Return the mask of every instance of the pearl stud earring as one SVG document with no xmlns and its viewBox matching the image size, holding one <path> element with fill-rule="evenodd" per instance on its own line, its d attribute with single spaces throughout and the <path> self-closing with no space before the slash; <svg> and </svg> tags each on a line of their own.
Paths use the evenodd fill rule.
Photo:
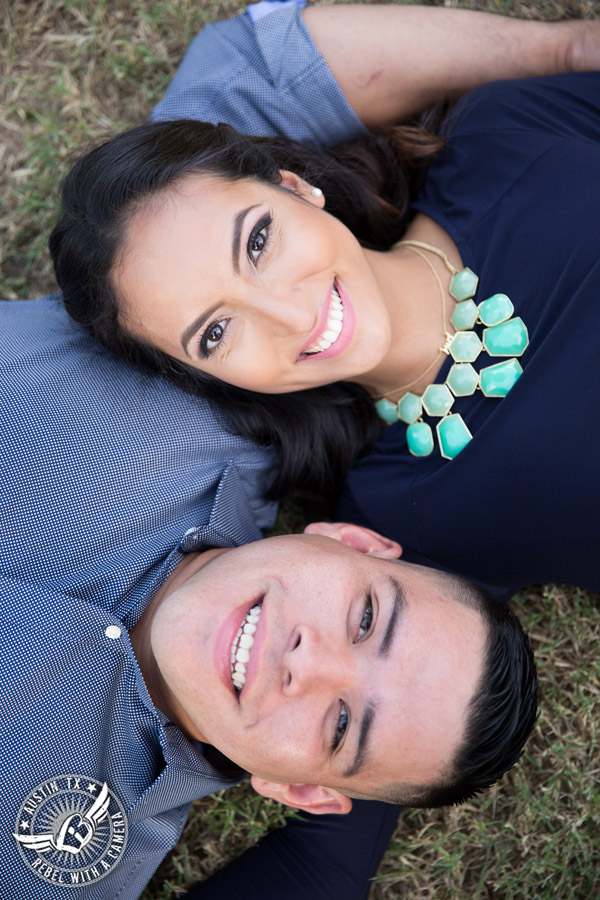
<svg viewBox="0 0 600 900">
<path fill-rule="evenodd" d="M 314 187 L 311 192 L 313 197 L 317 198 L 321 198 L 323 195 L 323 191 L 318 187 Z"/>
</svg>

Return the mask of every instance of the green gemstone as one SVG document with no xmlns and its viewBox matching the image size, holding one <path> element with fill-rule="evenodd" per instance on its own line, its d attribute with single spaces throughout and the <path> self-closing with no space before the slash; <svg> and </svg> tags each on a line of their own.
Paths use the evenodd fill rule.
<svg viewBox="0 0 600 900">
<path fill-rule="evenodd" d="M 450 283 L 449 291 L 451 295 L 455 300 L 460 301 L 473 297 L 477 289 L 478 277 L 470 268 L 466 267 L 453 276 Z"/>
<path fill-rule="evenodd" d="M 522 367 L 518 361 L 514 358 L 482 369 L 480 373 L 481 389 L 483 393 L 486 397 L 504 397 L 511 389 L 522 373 Z"/>
<path fill-rule="evenodd" d="M 458 414 L 453 414 L 441 420 L 437 425 L 438 442 L 439 442 L 441 455 L 445 458 L 450 459 L 454 459 L 472 439 L 472 435 L 461 416 Z"/>
<path fill-rule="evenodd" d="M 514 307 L 508 296 L 502 293 L 498 293 L 481 302 L 478 309 L 480 321 L 487 326 L 493 326 L 508 320 L 514 312 Z"/>
<path fill-rule="evenodd" d="M 398 419 L 408 424 L 415 423 L 422 413 L 421 397 L 411 392 L 407 392 L 398 403 Z"/>
<path fill-rule="evenodd" d="M 446 383 L 450 388 L 455 396 L 467 396 L 472 395 L 475 391 L 479 382 L 479 375 L 471 364 L 459 364 L 453 365 L 446 379 Z"/>
<path fill-rule="evenodd" d="M 433 452 L 434 445 L 433 435 L 431 427 L 426 423 L 422 422 L 418 422 L 408 426 L 406 430 L 406 436 L 408 448 L 411 454 L 415 456 L 428 456 Z"/>
<path fill-rule="evenodd" d="M 477 320 L 478 314 L 478 307 L 471 298 L 457 304 L 452 314 L 451 319 L 452 324 L 457 331 L 471 329 Z"/>
<path fill-rule="evenodd" d="M 422 396 L 422 404 L 427 413 L 432 416 L 445 416 L 454 403 L 454 397 L 448 388 L 445 384 L 432 384 L 427 387 Z"/>
<path fill-rule="evenodd" d="M 486 350 L 490 356 L 520 356 L 525 350 L 529 342 L 527 329 L 520 316 L 499 324 L 485 329 L 483 333 L 483 342 Z"/>
<path fill-rule="evenodd" d="M 482 345 L 481 341 L 476 333 L 472 331 L 466 331 L 464 332 L 459 332 L 453 336 L 449 350 L 450 354 L 456 362 L 473 362 L 479 355 L 482 349 Z"/>
<path fill-rule="evenodd" d="M 398 421 L 398 405 L 383 397 L 375 402 L 375 406 L 378 414 L 381 419 L 388 424 L 392 424 Z"/>
</svg>

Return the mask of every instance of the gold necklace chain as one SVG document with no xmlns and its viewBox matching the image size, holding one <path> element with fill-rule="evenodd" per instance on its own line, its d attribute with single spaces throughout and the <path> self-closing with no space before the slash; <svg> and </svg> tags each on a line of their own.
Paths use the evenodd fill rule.
<svg viewBox="0 0 600 900">
<path fill-rule="evenodd" d="M 453 276 L 459 271 L 452 265 L 443 251 L 433 246 L 419 241 L 405 240 L 396 243 L 392 249 L 399 247 L 405 247 L 421 258 L 431 270 L 440 291 L 442 312 L 442 332 L 444 339 L 444 343 L 436 352 L 435 357 L 425 370 L 410 382 L 383 394 L 376 395 L 374 399 L 378 399 L 405 392 L 424 378 L 437 364 L 441 353 L 448 355 L 449 351 L 449 346 L 452 336 L 446 329 L 446 298 L 444 289 L 437 271 L 431 262 L 419 248 L 425 249 L 434 253 L 440 257 Z"/>
</svg>

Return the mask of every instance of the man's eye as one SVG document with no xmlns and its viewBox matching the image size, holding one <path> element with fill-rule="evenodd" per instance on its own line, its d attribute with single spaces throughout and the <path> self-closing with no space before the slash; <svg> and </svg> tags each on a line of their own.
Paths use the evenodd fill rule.
<svg viewBox="0 0 600 900">
<path fill-rule="evenodd" d="M 347 709 L 342 700 L 341 703 L 340 713 L 337 724 L 332 745 L 332 751 L 338 747 L 346 732 L 349 722 L 349 717 Z"/>
<path fill-rule="evenodd" d="M 200 346 L 201 352 L 204 356 L 208 356 L 217 346 L 222 340 L 225 335 L 228 320 L 224 319 L 219 321 L 211 323 L 203 333 Z"/>
<path fill-rule="evenodd" d="M 269 237 L 269 229 L 272 219 L 268 216 L 266 219 L 262 219 L 254 228 L 249 236 L 247 248 L 248 255 L 252 262 L 256 263 L 261 254 L 268 245 Z"/>
<path fill-rule="evenodd" d="M 369 631 L 371 627 L 373 619 L 373 606 L 370 592 L 367 596 L 362 618 L 360 624 L 358 634 L 357 641 L 364 637 Z"/>
</svg>

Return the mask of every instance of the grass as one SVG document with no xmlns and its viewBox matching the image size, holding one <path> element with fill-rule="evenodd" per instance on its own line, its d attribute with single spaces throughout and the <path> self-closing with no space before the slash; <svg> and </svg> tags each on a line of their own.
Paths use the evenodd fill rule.
<svg viewBox="0 0 600 900">
<path fill-rule="evenodd" d="M 534 586 L 512 602 L 530 632 L 542 680 L 542 708 L 539 725 L 521 764 L 482 798 L 457 809 L 403 814 L 372 889 L 371 900 L 426 898 L 442 900 L 586 900 L 600 896 L 600 730 L 600 669 L 597 650 L 600 639 L 599 597 L 570 587 Z M 199 0 L 133 0 L 126 6 L 119 0 L 13 0 L 0 6 L 0 167 L 3 189 L 0 193 L 0 297 L 25 298 L 55 289 L 45 245 L 55 213 L 58 178 L 81 147 L 95 137 L 140 122 L 164 90 L 193 34 L 206 22 L 234 14 L 243 7 L 232 0 L 216 3 Z M 282 808 L 242 787 L 196 802 L 182 840 L 143 894 L 144 900 L 165 900 L 179 896 L 191 882 L 210 874 L 284 820 Z M 600 16 L 600 3 L 582 1 L 524 3 L 490 0 L 469 5 L 515 15 L 548 18 L 564 15 Z M 280 518 L 280 529 L 292 530 L 302 519 L 290 508 Z"/>
</svg>

